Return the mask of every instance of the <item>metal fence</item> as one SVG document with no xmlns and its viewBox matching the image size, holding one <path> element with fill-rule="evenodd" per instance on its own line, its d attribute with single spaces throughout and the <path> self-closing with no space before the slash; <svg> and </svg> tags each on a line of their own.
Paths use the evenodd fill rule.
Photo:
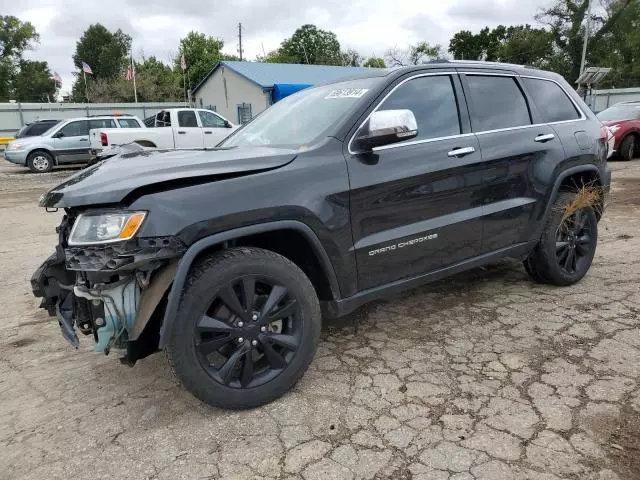
<svg viewBox="0 0 640 480">
<path fill-rule="evenodd" d="M 42 119 L 63 119 L 93 115 L 106 115 L 116 113 L 137 115 L 142 119 L 154 114 L 163 109 L 184 107 L 185 103 L 166 103 L 91 103 L 87 104 L 75 103 L 0 103 L 0 137 L 13 135 L 18 130 L 27 123 Z"/>
<path fill-rule="evenodd" d="M 586 97 L 585 101 L 593 111 L 597 113 L 619 102 L 640 101 L 640 88 L 621 88 L 619 89 L 612 89 L 594 90 L 588 95 Z"/>
</svg>

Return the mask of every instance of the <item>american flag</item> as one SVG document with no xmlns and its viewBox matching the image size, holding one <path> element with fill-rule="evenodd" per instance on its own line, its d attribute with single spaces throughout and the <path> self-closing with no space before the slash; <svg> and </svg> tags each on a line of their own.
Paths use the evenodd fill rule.
<svg viewBox="0 0 640 480">
<path fill-rule="evenodd" d="M 93 75 L 92 69 L 91 68 L 87 63 L 83 61 L 82 64 L 82 71 L 86 74 Z"/>
<path fill-rule="evenodd" d="M 128 81 L 134 80 L 133 79 L 135 75 L 135 70 L 132 64 L 129 64 L 126 74 L 125 79 Z"/>
<path fill-rule="evenodd" d="M 180 65 L 182 70 L 185 71 L 186 71 L 187 67 L 186 58 L 185 60 L 184 52 L 181 57 Z"/>
<path fill-rule="evenodd" d="M 50 78 L 54 80 L 57 83 L 62 83 L 62 79 L 58 73 L 56 72 L 54 72 L 51 76 Z"/>
</svg>

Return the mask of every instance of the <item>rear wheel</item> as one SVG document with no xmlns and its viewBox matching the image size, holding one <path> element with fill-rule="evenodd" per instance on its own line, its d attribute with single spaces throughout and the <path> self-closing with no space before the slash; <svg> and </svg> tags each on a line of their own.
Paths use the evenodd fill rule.
<svg viewBox="0 0 640 480">
<path fill-rule="evenodd" d="M 621 158 L 627 161 L 629 161 L 633 159 L 635 155 L 636 143 L 634 135 L 630 135 L 623 139 L 620 145 L 619 152 Z"/>
<path fill-rule="evenodd" d="M 32 172 L 37 173 L 43 173 L 50 172 L 53 168 L 54 161 L 52 156 L 48 152 L 42 151 L 36 151 L 29 154 L 27 158 L 27 165 Z"/>
<path fill-rule="evenodd" d="M 585 206 L 576 210 L 569 215 L 565 215 L 565 207 L 575 199 L 576 193 L 562 193 L 554 204 L 552 212 L 541 238 L 534 250 L 525 261 L 525 267 L 533 279 L 541 283 L 548 283 L 561 286 L 572 285 L 584 277 L 591 265 L 597 245 L 597 218 L 593 207 Z"/>
<path fill-rule="evenodd" d="M 186 389 L 202 401 L 217 407 L 239 409 L 255 407 L 276 399 L 291 389 L 306 370 L 314 355 L 319 340 L 321 321 L 319 302 L 311 282 L 297 266 L 284 257 L 269 251 L 253 248 L 239 248 L 224 251 L 209 258 L 196 267 L 189 277 L 180 308 L 180 316 L 171 334 L 167 350 L 169 362 Z"/>
</svg>

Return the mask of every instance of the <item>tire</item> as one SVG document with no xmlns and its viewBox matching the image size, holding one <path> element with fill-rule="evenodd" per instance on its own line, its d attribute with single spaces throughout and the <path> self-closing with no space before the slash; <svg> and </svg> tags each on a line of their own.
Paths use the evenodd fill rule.
<svg viewBox="0 0 640 480">
<path fill-rule="evenodd" d="M 597 236 L 598 230 L 597 217 L 593 208 L 588 206 L 576 211 L 567 219 L 563 220 L 565 206 L 575 198 L 575 193 L 564 192 L 559 195 L 553 206 L 539 242 L 525 261 L 525 267 L 533 279 L 540 283 L 547 283 L 559 286 L 567 286 L 577 283 L 585 276 L 591 265 L 597 245 Z"/>
<path fill-rule="evenodd" d="M 30 153 L 27 158 L 27 165 L 30 170 L 34 173 L 46 173 L 52 171 L 54 164 L 53 157 L 49 153 L 45 151 L 39 150 Z"/>
<path fill-rule="evenodd" d="M 634 135 L 629 135 L 624 138 L 620 145 L 619 149 L 619 153 L 621 158 L 626 161 L 630 161 L 634 158 L 635 154 L 636 143 Z"/>
<path fill-rule="evenodd" d="M 531 263 L 529 257 L 523 261 L 524 267 L 529 276 L 533 279 L 538 283 L 544 284 L 548 283 L 547 279 L 541 274 L 536 269 Z"/>
<path fill-rule="evenodd" d="M 294 263 L 276 253 L 262 249 L 241 247 L 223 251 L 206 258 L 193 268 L 189 275 L 179 309 L 180 313 L 171 333 L 167 347 L 167 358 L 174 373 L 188 391 L 208 405 L 229 409 L 245 409 L 260 406 L 278 398 L 291 389 L 306 370 L 313 358 L 320 338 L 321 316 L 318 298 L 310 280 Z"/>
</svg>

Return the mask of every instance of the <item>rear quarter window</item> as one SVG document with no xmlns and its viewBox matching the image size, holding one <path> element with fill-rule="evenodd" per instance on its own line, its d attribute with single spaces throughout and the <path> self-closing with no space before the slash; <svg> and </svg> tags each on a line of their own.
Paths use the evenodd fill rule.
<svg viewBox="0 0 640 480">
<path fill-rule="evenodd" d="M 55 123 L 46 123 L 42 122 L 44 123 L 38 123 L 31 126 L 30 127 L 26 133 L 30 136 L 37 136 L 41 135 L 47 131 L 55 125 Z"/>
<path fill-rule="evenodd" d="M 547 123 L 579 119 L 581 116 L 573 103 L 568 96 L 558 84 L 549 80 L 529 78 L 524 77 L 522 80 L 531 97 L 542 117 L 542 120 Z"/>
</svg>

